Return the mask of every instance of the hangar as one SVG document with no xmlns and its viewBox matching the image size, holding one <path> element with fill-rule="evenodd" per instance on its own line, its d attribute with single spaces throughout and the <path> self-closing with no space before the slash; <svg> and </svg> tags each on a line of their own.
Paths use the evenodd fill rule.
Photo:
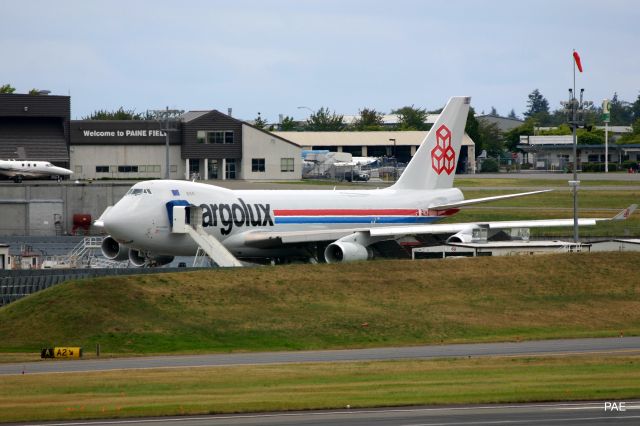
<svg viewBox="0 0 640 426">
<path fill-rule="evenodd" d="M 315 150 L 328 150 L 336 152 L 348 152 L 354 156 L 389 157 L 395 157 L 401 162 L 408 162 L 414 154 L 427 135 L 428 131 L 344 131 L 340 132 L 273 132 L 277 135 L 292 141 L 299 145 L 304 149 Z M 476 169 L 475 156 L 475 145 L 471 138 L 465 133 L 463 137 L 462 146 L 458 163 L 457 173 L 475 173 Z"/>
</svg>

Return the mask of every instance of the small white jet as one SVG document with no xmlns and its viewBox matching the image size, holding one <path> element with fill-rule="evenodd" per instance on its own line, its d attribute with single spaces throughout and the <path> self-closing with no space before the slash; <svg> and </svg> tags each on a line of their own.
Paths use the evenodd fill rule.
<svg viewBox="0 0 640 426">
<path fill-rule="evenodd" d="M 72 174 L 72 171 L 62 167 L 55 166 L 49 162 L 45 161 L 19 160 L 0 160 L 0 175 L 4 175 L 12 179 L 17 183 L 21 183 L 24 178 L 57 177 L 58 181 L 61 181 L 63 176 L 68 176 Z"/>
<path fill-rule="evenodd" d="M 462 206 L 544 192 L 538 191 L 465 200 L 461 191 L 452 187 L 470 102 L 470 97 L 453 97 L 449 101 L 429 133 L 396 183 L 388 188 L 363 190 L 232 190 L 201 183 L 173 180 L 159 180 L 140 182 L 134 185 L 120 201 L 105 211 L 95 224 L 103 227 L 110 235 L 103 240 L 102 250 L 107 259 L 122 260 L 128 258 L 136 265 L 169 263 L 176 255 L 194 255 L 199 246 L 209 245 L 209 254 L 219 265 L 240 266 L 238 259 L 270 259 L 313 258 L 330 262 L 365 260 L 404 237 L 436 236 L 450 242 L 470 242 L 477 231 L 496 232 L 504 229 L 558 226 L 573 226 L 573 219 L 437 224 L 432 223 L 456 213 Z M 579 219 L 579 225 L 595 225 L 597 221 L 611 219 Z"/>
</svg>

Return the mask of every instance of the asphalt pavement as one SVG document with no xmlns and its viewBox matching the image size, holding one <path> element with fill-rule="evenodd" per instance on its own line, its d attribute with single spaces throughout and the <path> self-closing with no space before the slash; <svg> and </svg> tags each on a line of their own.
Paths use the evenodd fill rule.
<svg viewBox="0 0 640 426">
<path fill-rule="evenodd" d="M 115 419 L 92 421 L 47 422 L 31 423 L 20 425 L 75 426 L 128 425 L 132 424 L 162 426 L 177 425 L 181 426 L 230 425 L 236 426 L 263 425 L 323 425 L 327 426 L 350 425 L 402 426 L 475 425 L 600 425 L 604 424 L 629 425 L 640 425 L 640 400 L 610 401 L 563 403 L 475 405 L 439 407 L 417 407 L 366 409 L 349 409 L 299 412 L 263 413 L 228 415 L 187 416 L 178 417 Z M 605 412 L 605 403 L 609 403 L 609 407 Z"/>
<path fill-rule="evenodd" d="M 219 366 L 322 362 L 366 361 L 375 360 L 420 359 L 451 357 L 506 356 L 553 355 L 598 353 L 640 353 L 640 337 L 618 337 L 614 338 L 569 339 L 496 343 L 461 344 L 340 350 L 295 351 L 172 356 L 162 356 L 61 361 L 57 360 L 47 360 L 35 362 L 0 364 L 0 375 L 85 372 L 139 369 L 214 367 Z"/>
</svg>

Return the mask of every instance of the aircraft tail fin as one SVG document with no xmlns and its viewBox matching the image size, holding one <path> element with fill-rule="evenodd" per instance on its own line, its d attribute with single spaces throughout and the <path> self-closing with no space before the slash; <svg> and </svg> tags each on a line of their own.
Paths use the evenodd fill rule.
<svg viewBox="0 0 640 426">
<path fill-rule="evenodd" d="M 456 168 L 460 153 L 470 101 L 470 97 L 452 97 L 447 104 L 417 151 L 398 180 L 391 188 L 396 189 L 411 189 L 415 190 L 428 189 L 443 189 L 452 187 Z"/>
</svg>

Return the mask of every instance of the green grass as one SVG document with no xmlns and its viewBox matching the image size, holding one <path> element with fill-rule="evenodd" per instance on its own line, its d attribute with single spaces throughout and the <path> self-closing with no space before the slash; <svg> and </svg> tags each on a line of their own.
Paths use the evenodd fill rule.
<svg viewBox="0 0 640 426">
<path fill-rule="evenodd" d="M 558 175 L 558 179 L 536 179 L 534 174 L 528 179 L 518 178 L 495 178 L 479 177 L 469 178 L 465 177 L 461 178 L 456 177 L 454 183 L 455 187 L 497 187 L 501 186 L 508 187 L 568 187 L 568 181 L 572 179 L 572 174 Z M 581 180 L 580 186 L 596 187 L 601 186 L 639 186 L 640 182 L 625 180 Z"/>
<path fill-rule="evenodd" d="M 469 342 L 597 336 L 640 334 L 640 253 L 596 253 L 577 255 L 551 255 L 518 258 L 515 268 L 513 258 L 483 258 L 440 261 L 377 261 L 332 265 L 297 265 L 92 279 L 65 283 L 0 308 L 0 352 L 31 352 L 32 360 L 38 357 L 40 348 L 54 345 L 83 346 L 88 353 L 100 342 L 103 352 L 115 354 L 185 353 L 366 347 L 451 342 Z"/>
<path fill-rule="evenodd" d="M 203 414 L 338 408 L 438 404 L 493 403 L 599 399 L 620 400 L 640 397 L 640 356 L 617 356 L 591 356 L 487 358 L 331 363 L 125 371 L 7 376 L 0 381 L 0 422 L 22 421 Z"/>
</svg>

